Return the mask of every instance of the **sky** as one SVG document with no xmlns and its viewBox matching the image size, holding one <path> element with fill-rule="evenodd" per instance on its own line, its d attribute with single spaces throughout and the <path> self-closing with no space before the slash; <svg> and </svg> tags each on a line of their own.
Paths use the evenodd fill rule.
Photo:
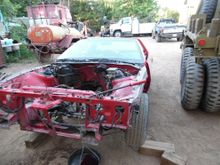
<svg viewBox="0 0 220 165">
<path fill-rule="evenodd" d="M 167 7 L 174 10 L 182 10 L 183 7 L 184 9 L 184 3 L 186 0 L 157 0 L 159 5 L 164 8 L 165 7 Z M 196 6 L 200 1 L 201 0 L 187 0 L 188 3 L 188 5 L 192 6 Z"/>
</svg>

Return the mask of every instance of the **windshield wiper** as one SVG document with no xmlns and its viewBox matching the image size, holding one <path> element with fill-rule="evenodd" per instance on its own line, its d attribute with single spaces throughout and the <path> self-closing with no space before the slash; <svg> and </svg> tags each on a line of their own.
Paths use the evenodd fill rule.
<svg viewBox="0 0 220 165">
<path fill-rule="evenodd" d="M 90 60 L 86 59 L 70 59 L 67 58 L 63 59 L 59 59 L 55 61 L 57 62 L 87 62 Z"/>
<path fill-rule="evenodd" d="M 67 59 L 59 59 L 56 61 L 57 63 L 62 62 L 74 62 L 78 63 L 83 62 L 93 62 L 104 63 L 119 64 L 119 63 L 122 64 L 128 64 L 137 66 L 141 66 L 142 65 L 141 63 L 137 63 L 125 61 L 111 59 L 105 58 L 100 58 L 84 59 L 69 59 L 65 58 Z"/>
<path fill-rule="evenodd" d="M 122 63 L 127 64 L 136 65 L 140 66 L 142 64 L 140 63 L 129 62 L 127 61 L 118 60 L 103 58 L 96 58 L 92 59 L 88 59 L 89 61 L 102 62 L 106 63 L 104 62 L 109 63 Z"/>
</svg>

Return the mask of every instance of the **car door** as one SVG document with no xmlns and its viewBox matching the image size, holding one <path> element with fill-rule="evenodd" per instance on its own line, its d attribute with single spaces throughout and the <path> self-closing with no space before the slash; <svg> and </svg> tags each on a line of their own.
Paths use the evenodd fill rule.
<svg viewBox="0 0 220 165">
<path fill-rule="evenodd" d="M 123 18 L 122 21 L 121 27 L 122 33 L 131 33 L 131 28 L 132 24 L 131 26 L 132 21 L 130 17 L 125 17 L 127 18 Z"/>
</svg>

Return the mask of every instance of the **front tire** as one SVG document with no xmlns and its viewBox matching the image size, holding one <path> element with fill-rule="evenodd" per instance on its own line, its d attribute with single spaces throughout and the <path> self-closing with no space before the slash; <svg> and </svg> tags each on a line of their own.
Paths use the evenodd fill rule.
<svg viewBox="0 0 220 165">
<path fill-rule="evenodd" d="M 210 112 L 215 112 L 220 110 L 220 61 L 216 58 L 215 58 L 205 61 L 206 79 L 206 86 L 203 103 L 203 107 L 205 111 Z"/>
<path fill-rule="evenodd" d="M 187 63 L 186 70 L 184 74 L 183 81 L 181 85 L 181 101 L 182 107 L 186 110 L 196 110 L 199 106 L 202 98 L 204 85 L 204 69 L 203 65 L 199 64 L 196 63 L 195 58 L 196 57 L 190 57 Z"/>
<path fill-rule="evenodd" d="M 122 32 L 120 31 L 115 31 L 113 35 L 115 37 L 121 37 L 122 36 Z"/>
<path fill-rule="evenodd" d="M 125 135 L 125 140 L 127 144 L 136 150 L 138 150 L 144 143 L 146 139 L 147 132 L 148 114 L 148 95 L 146 94 L 142 94 L 141 100 L 140 107 L 138 111 L 133 110 L 132 112 L 131 125 L 132 127 L 128 129 Z"/>
</svg>

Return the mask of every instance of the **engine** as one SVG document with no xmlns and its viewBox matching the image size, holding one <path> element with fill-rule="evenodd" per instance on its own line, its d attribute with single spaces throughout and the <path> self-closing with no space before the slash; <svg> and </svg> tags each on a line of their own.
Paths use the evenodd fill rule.
<svg viewBox="0 0 220 165">
<path fill-rule="evenodd" d="M 108 67 L 107 65 L 103 64 L 89 66 L 74 67 L 73 65 L 69 64 L 57 64 L 53 66 L 53 75 L 57 78 L 60 87 L 69 87 L 77 89 L 86 90 L 101 91 L 109 89 L 113 88 L 112 87 L 112 82 L 113 80 L 123 78 L 129 75 L 130 74 L 126 72 L 122 69 L 114 67 Z"/>
</svg>

